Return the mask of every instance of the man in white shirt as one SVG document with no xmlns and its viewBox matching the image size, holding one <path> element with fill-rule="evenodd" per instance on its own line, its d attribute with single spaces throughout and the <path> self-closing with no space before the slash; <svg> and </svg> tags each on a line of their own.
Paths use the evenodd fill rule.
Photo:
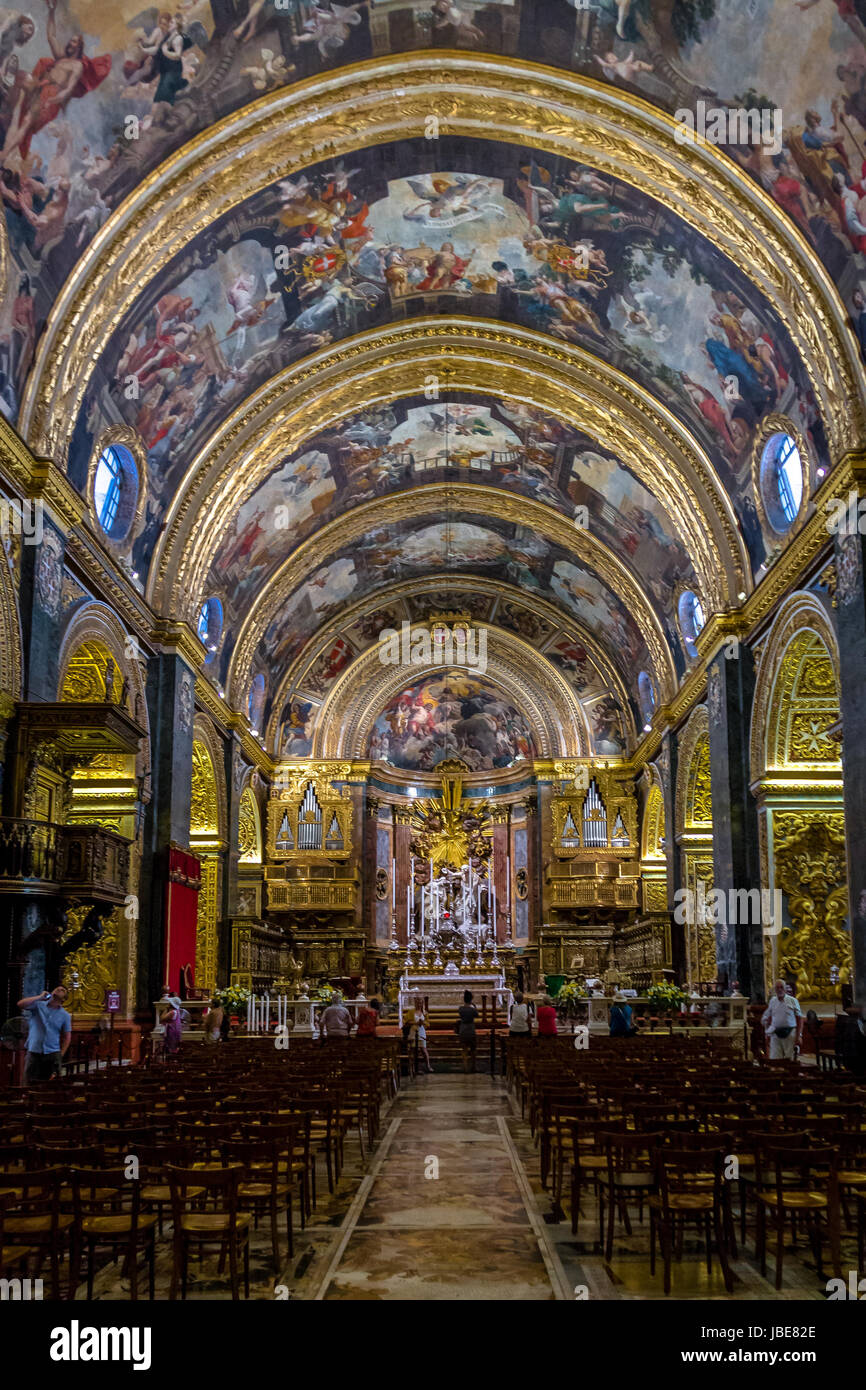
<svg viewBox="0 0 866 1390">
<path fill-rule="evenodd" d="M 776 980 L 774 992 L 762 1017 L 761 1021 L 769 1041 L 769 1055 L 771 1060 L 780 1059 L 793 1059 L 800 1049 L 803 1024 L 802 1012 L 795 996 L 787 993 L 784 981 Z"/>
</svg>

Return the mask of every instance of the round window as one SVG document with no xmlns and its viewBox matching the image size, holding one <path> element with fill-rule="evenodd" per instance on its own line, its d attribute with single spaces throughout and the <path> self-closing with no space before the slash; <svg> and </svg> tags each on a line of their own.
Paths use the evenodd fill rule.
<svg viewBox="0 0 866 1390">
<path fill-rule="evenodd" d="M 702 605 L 697 595 L 692 590 L 685 590 L 681 595 L 678 602 L 678 614 L 680 629 L 687 652 L 690 657 L 696 657 L 698 653 L 696 643 L 697 638 L 705 623 L 705 617 Z"/>
<path fill-rule="evenodd" d="M 778 532 L 786 532 L 798 516 L 803 498 L 803 465 L 801 455 L 794 439 L 787 433 L 779 432 L 771 436 L 767 441 L 762 452 L 760 470 L 760 482 L 762 499 L 769 524 Z"/>
<path fill-rule="evenodd" d="M 116 542 L 122 540 L 130 530 L 138 502 L 139 484 L 138 470 L 132 452 L 124 446 L 112 444 L 106 447 L 99 456 L 94 476 L 93 499 L 97 519 L 105 535 Z"/>
</svg>

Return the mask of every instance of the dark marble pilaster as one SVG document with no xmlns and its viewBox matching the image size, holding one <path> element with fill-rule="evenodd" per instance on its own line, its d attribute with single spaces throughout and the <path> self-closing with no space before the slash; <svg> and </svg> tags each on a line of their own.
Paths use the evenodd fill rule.
<svg viewBox="0 0 866 1390">
<path fill-rule="evenodd" d="M 713 825 L 714 888 L 724 893 L 726 904 L 745 901 L 742 896 L 732 899 L 732 893 L 761 888 L 757 805 L 750 791 L 750 731 L 756 673 L 751 649 L 741 642 L 732 645 L 734 654 L 726 655 L 729 647 L 723 647 L 711 661 L 708 670 L 708 703 Z M 717 976 L 728 985 L 737 979 L 741 993 L 749 997 L 764 998 L 763 923 L 752 920 L 752 911 L 746 911 L 749 921 L 727 921 L 731 913 L 725 912 L 716 928 Z"/>
<path fill-rule="evenodd" d="M 678 772 L 678 740 L 670 730 L 666 730 L 662 738 L 662 746 L 656 761 L 660 775 L 664 808 L 666 873 L 668 904 L 668 910 L 671 914 L 671 964 L 677 980 L 683 982 L 686 976 L 686 923 L 678 923 L 674 914 L 678 902 L 677 895 L 682 886 L 681 853 L 676 838 L 676 787 Z"/>
<path fill-rule="evenodd" d="M 24 700 L 54 702 L 58 697 L 60 638 L 62 622 L 62 588 L 65 551 L 65 538 L 60 530 L 44 515 L 42 541 L 37 545 L 25 544 L 21 546 L 21 576 L 19 596 L 24 654 Z"/>
<path fill-rule="evenodd" d="M 139 958 L 139 1006 L 144 1007 L 161 993 L 163 977 L 164 931 L 164 907 L 167 878 L 167 851 L 172 842 L 186 847 L 189 843 L 195 676 L 186 662 L 173 651 L 164 651 L 151 659 L 148 669 L 147 693 L 152 745 L 152 796 L 145 819 L 141 871 Z"/>
</svg>

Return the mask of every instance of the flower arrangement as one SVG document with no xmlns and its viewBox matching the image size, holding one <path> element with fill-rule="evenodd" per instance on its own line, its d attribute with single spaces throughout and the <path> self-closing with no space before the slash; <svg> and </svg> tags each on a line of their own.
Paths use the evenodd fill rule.
<svg viewBox="0 0 866 1390">
<path fill-rule="evenodd" d="M 660 1013 L 677 1011 L 683 1003 L 687 1002 L 689 995 L 673 982 L 663 981 L 652 984 L 648 989 L 646 995 L 647 1000 L 651 1007 Z"/>
<path fill-rule="evenodd" d="M 570 1017 L 577 1012 L 578 1001 L 587 998 L 586 988 L 577 980 L 571 980 L 563 983 L 555 998 L 556 1007 Z"/>
<path fill-rule="evenodd" d="M 318 987 L 317 994 L 320 1001 L 325 1004 L 330 1004 L 339 992 L 327 984 L 323 984 Z"/>
<path fill-rule="evenodd" d="M 251 991 L 245 987 L 235 985 L 231 985 L 215 991 L 214 997 L 218 998 L 220 1003 L 229 1013 L 236 1012 L 246 1004 L 250 996 Z"/>
</svg>

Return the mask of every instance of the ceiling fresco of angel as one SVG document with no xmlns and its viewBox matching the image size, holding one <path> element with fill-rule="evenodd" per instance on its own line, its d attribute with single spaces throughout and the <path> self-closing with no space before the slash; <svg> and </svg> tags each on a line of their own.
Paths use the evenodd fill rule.
<svg viewBox="0 0 866 1390">
<path fill-rule="evenodd" d="M 440 47 L 517 55 L 581 72 L 635 92 L 671 112 L 694 108 L 697 101 L 778 111 L 778 130 L 772 140 L 728 144 L 727 150 L 791 218 L 829 268 L 851 306 L 866 265 L 866 6 L 862 0 L 622 0 L 595 0 L 587 7 L 561 0 L 468 3 L 464 0 L 367 0 L 343 6 L 332 0 L 183 0 L 164 10 L 132 0 L 31 0 L 0 9 L 0 185 L 13 257 L 0 320 L 0 409 L 13 420 L 36 341 L 53 300 L 88 241 L 145 174 L 199 131 L 257 97 L 341 65 L 390 53 Z M 458 234 L 467 226 L 454 211 L 455 198 L 477 204 L 482 191 L 468 186 L 456 193 L 446 167 L 405 174 L 417 184 L 418 238 L 397 236 L 389 287 L 397 295 L 418 275 L 440 289 L 459 277 L 464 253 L 422 233 L 453 221 Z M 547 305 L 567 328 L 575 311 L 556 295 Z M 342 292 L 311 317 L 327 329 Z M 426 240 L 435 254 L 421 264 L 411 256 Z M 503 275 L 520 271 L 519 261 L 505 256 Z M 482 273 L 481 253 L 467 266 L 471 277 Z M 665 327 L 664 315 L 648 335 Z M 587 212 L 584 233 L 594 230 Z"/>
<path fill-rule="evenodd" d="M 148 450 L 150 482 L 148 521 L 155 529 L 194 452 L 249 393 L 310 350 L 393 318 L 411 300 L 413 313 L 460 313 L 513 322 L 583 346 L 627 372 L 676 413 L 707 451 L 733 500 L 755 563 L 762 559 L 761 539 L 748 488 L 748 459 L 754 427 L 771 411 L 785 411 L 801 428 L 821 460 L 826 452 L 823 426 L 785 328 L 744 275 L 670 213 L 624 184 L 562 160 L 539 161 L 532 152 L 482 141 L 409 141 L 358 153 L 349 165 L 323 165 L 290 181 L 282 180 L 194 242 L 148 290 L 112 340 L 92 379 L 75 431 L 69 464 L 72 480 L 82 487 L 95 438 L 103 426 L 121 421 L 137 430 Z M 526 468 L 523 482 L 542 496 L 547 485 L 542 472 Z M 397 174 L 396 167 L 431 162 L 453 155 L 428 173 Z"/>
<path fill-rule="evenodd" d="M 531 728 L 526 718 L 491 681 L 464 670 L 453 670 L 412 684 L 395 695 L 378 717 L 371 732 L 369 758 L 411 771 L 431 771 L 445 758 L 459 758 L 473 771 L 502 770 L 536 755 Z"/>
</svg>

